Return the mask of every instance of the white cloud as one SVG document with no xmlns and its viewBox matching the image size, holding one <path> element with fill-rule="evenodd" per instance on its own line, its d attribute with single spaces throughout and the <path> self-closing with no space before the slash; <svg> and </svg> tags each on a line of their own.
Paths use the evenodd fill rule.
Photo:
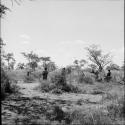
<svg viewBox="0 0 125 125">
<path fill-rule="evenodd" d="M 26 34 L 21 34 L 20 37 L 24 39 L 30 39 L 30 36 Z"/>
<path fill-rule="evenodd" d="M 77 40 L 73 41 L 63 41 L 59 43 L 62 45 L 83 45 L 88 44 L 84 41 L 80 40 Z"/>
<path fill-rule="evenodd" d="M 77 40 L 73 42 L 76 44 L 86 44 L 86 42 L 81 40 Z"/>
<path fill-rule="evenodd" d="M 21 44 L 30 44 L 30 41 L 21 41 Z"/>
<path fill-rule="evenodd" d="M 39 50 L 34 50 L 34 52 L 40 56 L 50 56 L 50 54 L 46 51 L 42 49 L 37 49 Z"/>
</svg>

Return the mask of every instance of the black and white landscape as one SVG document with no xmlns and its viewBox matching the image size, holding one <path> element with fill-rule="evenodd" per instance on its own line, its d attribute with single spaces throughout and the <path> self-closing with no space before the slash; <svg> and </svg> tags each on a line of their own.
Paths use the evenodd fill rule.
<svg viewBox="0 0 125 125">
<path fill-rule="evenodd" d="M 0 6 L 1 30 L 0 42 L 1 54 L 1 98 L 1 113 L 2 125 L 125 125 L 125 119 L 124 121 L 125 114 L 124 85 L 125 80 L 124 75 L 124 68 L 125 64 L 124 57 L 124 0 L 2 0 Z"/>
</svg>

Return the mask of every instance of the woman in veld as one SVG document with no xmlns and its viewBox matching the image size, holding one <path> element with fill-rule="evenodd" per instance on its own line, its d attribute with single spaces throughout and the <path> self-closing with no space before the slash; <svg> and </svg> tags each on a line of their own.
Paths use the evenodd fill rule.
<svg viewBox="0 0 125 125">
<path fill-rule="evenodd" d="M 40 79 L 41 87 L 44 87 L 44 85 L 48 84 L 47 78 L 48 76 L 48 72 L 46 67 L 45 67 L 43 72 L 41 74 L 42 78 Z"/>
<path fill-rule="evenodd" d="M 43 80 L 47 80 L 48 74 L 48 73 L 46 66 L 43 72 L 42 71 Z"/>
</svg>

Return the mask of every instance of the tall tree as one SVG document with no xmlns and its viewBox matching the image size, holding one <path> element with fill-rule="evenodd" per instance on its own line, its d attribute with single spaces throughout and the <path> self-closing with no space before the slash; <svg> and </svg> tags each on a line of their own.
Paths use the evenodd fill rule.
<svg viewBox="0 0 125 125">
<path fill-rule="evenodd" d="M 51 57 L 42 57 L 40 58 L 43 62 L 43 66 L 44 68 L 48 66 L 46 65 L 51 61 L 50 58 Z"/>
<path fill-rule="evenodd" d="M 82 68 L 86 65 L 85 64 L 89 63 L 84 59 L 83 59 L 79 61 L 81 69 Z"/>
<path fill-rule="evenodd" d="M 17 69 L 24 69 L 25 68 L 25 64 L 23 63 L 18 63 L 17 65 Z"/>
<path fill-rule="evenodd" d="M 50 72 L 56 70 L 57 68 L 56 64 L 54 62 L 50 61 L 49 63 L 48 61 L 47 68 Z"/>
<path fill-rule="evenodd" d="M 10 68 L 10 63 L 15 62 L 15 61 L 13 53 L 8 53 L 4 55 L 4 60 L 7 61 L 8 67 L 8 71 Z"/>
<path fill-rule="evenodd" d="M 9 65 L 9 69 L 15 70 L 14 69 L 16 63 L 16 60 L 15 59 L 11 61 Z"/>
<path fill-rule="evenodd" d="M 93 64 L 90 64 L 88 65 L 92 70 L 96 70 L 97 69 L 97 65 Z"/>
<path fill-rule="evenodd" d="M 22 52 L 21 54 L 28 60 L 28 65 L 31 67 L 29 68 L 33 68 L 31 69 L 35 71 L 35 68 L 38 66 L 38 62 L 40 62 L 40 59 L 37 54 L 36 54 L 32 51 L 29 53 Z"/>
<path fill-rule="evenodd" d="M 86 49 L 88 53 L 88 57 L 90 61 L 96 65 L 100 71 L 102 71 L 106 65 L 107 65 L 112 62 L 111 58 L 112 60 L 110 53 L 104 54 L 103 54 L 101 49 L 96 45 L 95 46 L 94 44 L 90 46 L 85 48 Z"/>
<path fill-rule="evenodd" d="M 1 1 L 0 4 L 0 18 L 4 17 L 2 16 L 5 15 L 7 10 L 9 10 L 5 5 L 1 4 Z"/>
</svg>

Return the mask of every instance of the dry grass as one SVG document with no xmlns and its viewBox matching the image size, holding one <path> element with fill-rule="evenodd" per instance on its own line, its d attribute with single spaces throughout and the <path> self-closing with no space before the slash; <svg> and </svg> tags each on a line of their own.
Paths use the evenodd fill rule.
<svg viewBox="0 0 125 125">
<path fill-rule="evenodd" d="M 114 71 L 116 70 L 112 71 L 112 80 L 110 81 L 114 82 L 118 82 L 123 81 L 124 77 L 124 71 Z"/>
</svg>

